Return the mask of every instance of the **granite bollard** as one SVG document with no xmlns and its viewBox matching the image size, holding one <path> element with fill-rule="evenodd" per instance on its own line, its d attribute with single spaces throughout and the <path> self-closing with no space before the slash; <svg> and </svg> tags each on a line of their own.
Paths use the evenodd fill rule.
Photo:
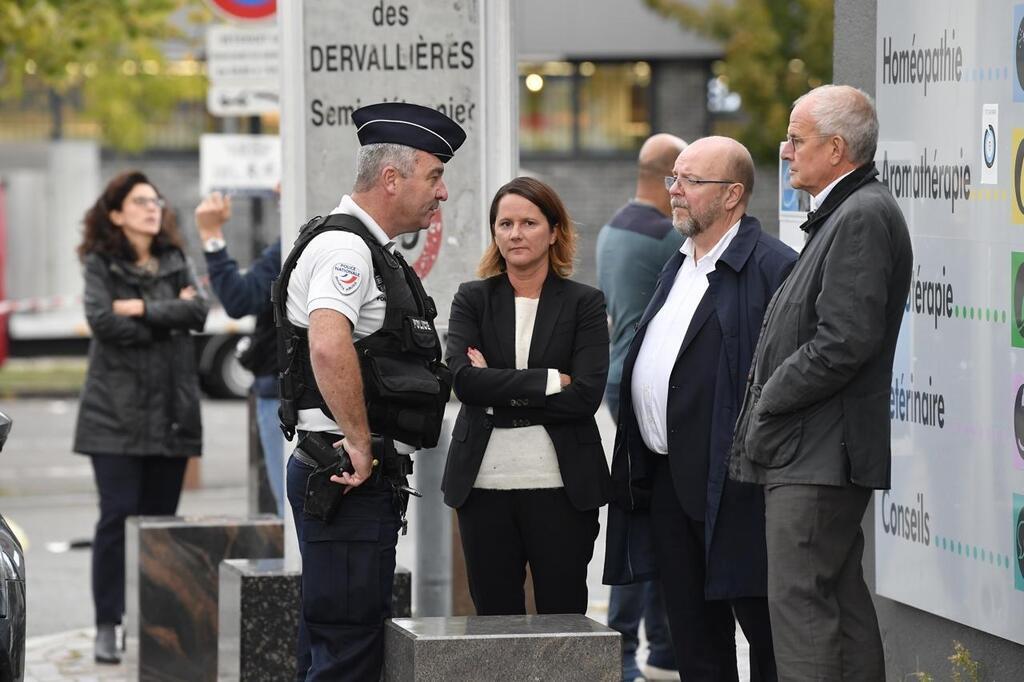
<svg viewBox="0 0 1024 682">
<path fill-rule="evenodd" d="M 298 571 L 286 570 L 282 559 L 239 559 L 222 561 L 220 566 L 218 655 L 217 659 L 218 679 L 248 682 L 273 682 L 294 677 L 296 643 L 299 614 L 301 577 Z M 408 569 L 400 566 L 396 568 L 392 594 L 392 612 L 394 616 L 408 618 L 411 614 L 411 575 Z"/>
<path fill-rule="evenodd" d="M 384 681 L 389 682 L 410 682 L 417 680 L 546 680 L 592 682 L 600 681 L 617 682 L 621 679 L 621 646 L 619 633 L 582 615 L 556 615 L 482 616 L 397 619 L 388 622 L 386 637 Z"/>
<path fill-rule="evenodd" d="M 270 558 L 283 556 L 283 522 L 273 515 L 252 518 L 224 517 L 132 517 L 126 522 L 126 630 L 128 642 L 125 659 L 125 671 L 129 679 L 206 681 L 217 679 L 219 565 L 222 560 L 237 558 Z"/>
</svg>

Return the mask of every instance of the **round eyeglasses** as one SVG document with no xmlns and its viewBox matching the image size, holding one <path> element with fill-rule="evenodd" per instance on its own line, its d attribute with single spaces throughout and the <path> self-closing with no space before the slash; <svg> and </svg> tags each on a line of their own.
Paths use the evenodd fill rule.
<svg viewBox="0 0 1024 682">
<path fill-rule="evenodd" d="M 140 207 L 146 208 L 152 205 L 160 209 L 165 208 L 166 202 L 163 198 L 157 197 L 143 197 L 134 197 L 130 199 L 131 203 Z"/>
</svg>

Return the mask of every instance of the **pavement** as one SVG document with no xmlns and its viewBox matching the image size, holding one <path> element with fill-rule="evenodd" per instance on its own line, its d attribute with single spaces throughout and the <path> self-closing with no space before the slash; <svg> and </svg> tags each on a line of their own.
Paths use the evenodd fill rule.
<svg viewBox="0 0 1024 682">
<path fill-rule="evenodd" d="M 84 682 L 98 680 L 125 680 L 125 671 L 122 665 L 101 665 L 94 662 L 92 647 L 95 632 L 93 628 L 82 628 L 69 631 L 29 638 L 26 645 L 26 682 L 44 682 L 71 681 Z"/>
</svg>

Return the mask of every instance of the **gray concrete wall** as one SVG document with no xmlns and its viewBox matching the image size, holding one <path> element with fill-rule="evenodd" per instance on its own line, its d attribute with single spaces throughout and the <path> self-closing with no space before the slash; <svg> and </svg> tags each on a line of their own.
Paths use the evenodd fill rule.
<svg viewBox="0 0 1024 682">
<path fill-rule="evenodd" d="M 1019 645 L 900 603 L 876 595 L 875 602 L 885 649 L 887 679 L 893 682 L 905 680 L 910 673 L 921 671 L 932 674 L 935 680 L 951 680 L 951 665 L 947 658 L 952 654 L 954 640 L 961 642 L 982 665 L 981 680 L 1018 680 L 1024 678 L 1024 648 Z M 855 85 L 870 93 L 875 93 L 876 0 L 835 0 L 834 82 Z M 863 523 L 865 538 L 864 572 L 869 586 L 873 591 L 875 584 L 874 508 L 870 505 Z"/>
<path fill-rule="evenodd" d="M 551 185 L 559 194 L 576 224 L 578 233 L 576 267 L 573 279 L 596 287 L 596 266 L 595 251 L 598 231 L 615 212 L 633 196 L 636 180 L 636 163 L 632 160 L 588 160 L 584 159 L 543 161 L 523 159 L 521 163 L 522 172 L 536 177 Z"/>
<path fill-rule="evenodd" d="M 703 61 L 683 62 L 658 62 L 654 68 L 653 91 L 653 114 L 652 131 L 675 134 L 689 141 L 709 133 L 711 122 L 707 106 L 707 84 L 710 77 L 710 63 Z"/>
</svg>

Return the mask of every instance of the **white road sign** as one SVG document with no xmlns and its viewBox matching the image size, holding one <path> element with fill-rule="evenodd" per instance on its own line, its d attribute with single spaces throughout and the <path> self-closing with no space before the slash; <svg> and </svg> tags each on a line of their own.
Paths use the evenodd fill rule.
<svg viewBox="0 0 1024 682">
<path fill-rule="evenodd" d="M 279 109 L 279 42 L 277 27 L 241 27 L 218 25 L 207 28 L 207 72 L 210 83 L 207 99 L 208 111 L 215 116 L 243 116 L 274 112 Z"/>
<path fill-rule="evenodd" d="M 277 84 L 279 77 L 279 49 L 278 32 L 276 27 L 238 27 L 223 25 L 214 25 L 207 28 L 207 74 L 212 84 L 218 84 L 242 81 L 259 81 Z"/>
<path fill-rule="evenodd" d="M 279 108 L 279 93 L 277 88 L 257 85 L 212 85 L 208 88 L 207 97 L 207 109 L 213 116 L 245 116 L 276 112 Z"/>
<path fill-rule="evenodd" d="M 281 178 L 281 150 L 280 137 L 273 135 L 205 134 L 200 138 L 200 192 L 204 195 L 214 190 L 246 193 L 272 191 Z"/>
</svg>

